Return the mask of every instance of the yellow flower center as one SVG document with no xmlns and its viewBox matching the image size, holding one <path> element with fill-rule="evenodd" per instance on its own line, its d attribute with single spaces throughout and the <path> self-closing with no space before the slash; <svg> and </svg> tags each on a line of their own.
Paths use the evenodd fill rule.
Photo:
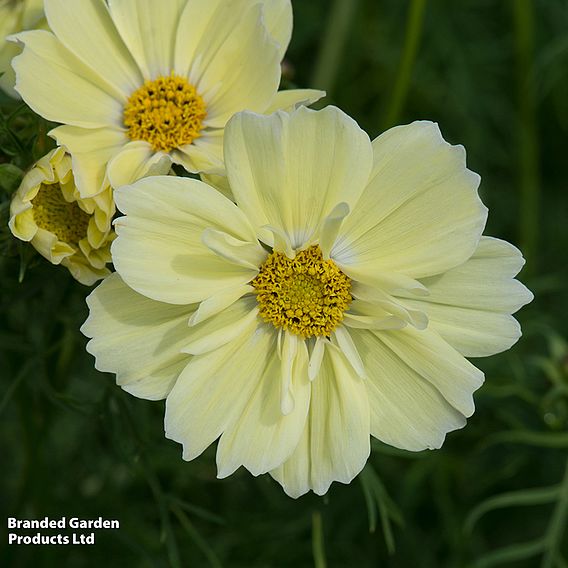
<svg viewBox="0 0 568 568">
<path fill-rule="evenodd" d="M 313 246 L 305 250 L 298 252 L 293 260 L 278 252 L 273 252 L 262 265 L 259 273 L 251 283 L 256 292 L 260 315 L 266 321 L 279 328 L 283 328 L 304 338 L 316 336 L 328 336 L 342 322 L 344 313 L 348 308 L 351 301 L 351 281 L 332 260 L 324 260 L 319 246 Z"/>
<path fill-rule="evenodd" d="M 77 246 L 79 241 L 87 236 L 87 232 L 90 215 L 82 210 L 76 202 L 67 202 L 63 196 L 59 183 L 41 185 L 39 191 L 32 201 L 32 210 L 34 221 L 38 227 L 54 234 L 60 241 Z"/>
<path fill-rule="evenodd" d="M 123 120 L 129 136 L 132 140 L 143 140 L 149 142 L 155 151 L 169 151 L 192 142 L 199 137 L 203 121 L 207 115 L 205 103 L 194 87 L 187 80 L 173 74 L 168 77 L 160 77 L 154 80 L 149 80 L 130 96 L 124 109 Z"/>
</svg>

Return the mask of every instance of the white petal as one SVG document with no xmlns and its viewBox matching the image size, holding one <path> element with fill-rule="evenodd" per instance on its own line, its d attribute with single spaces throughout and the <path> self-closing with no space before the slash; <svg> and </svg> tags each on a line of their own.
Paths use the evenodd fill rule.
<svg viewBox="0 0 568 568">
<path fill-rule="evenodd" d="M 167 176 L 156 176 L 142 179 L 130 186 L 124 186 L 115 192 L 115 200 L 118 208 L 127 215 L 116 220 L 115 225 L 118 236 L 112 247 L 113 260 L 117 270 L 130 286 L 141 293 L 159 301 L 183 304 L 198 302 L 233 287 L 240 287 L 252 280 L 258 271 L 237 266 L 228 262 L 209 250 L 201 241 L 202 232 L 208 228 L 221 230 L 240 240 L 254 242 L 254 234 L 246 219 L 234 204 L 214 189 L 197 180 Z"/>
<path fill-rule="evenodd" d="M 318 336 L 315 341 L 312 352 L 310 356 L 308 368 L 308 374 L 310 381 L 315 380 L 319 373 L 321 365 L 325 351 L 325 347 L 327 342 L 323 337 Z"/>
<path fill-rule="evenodd" d="M 229 181 L 236 200 L 257 229 L 269 225 L 283 230 L 288 236 L 294 248 L 300 248 L 313 238 L 324 219 L 338 203 L 344 202 L 351 207 L 356 203 L 371 170 L 372 150 L 368 137 L 353 120 L 336 108 L 330 107 L 318 112 L 303 107 L 290 114 L 279 112 L 267 117 L 246 112 L 237 114 L 226 127 L 225 156 Z"/>
<path fill-rule="evenodd" d="M 357 331 L 352 334 L 367 371 L 367 379 L 365 383 L 369 399 L 371 419 L 371 434 L 383 442 L 405 450 L 416 451 L 441 447 L 447 433 L 465 426 L 465 417 L 449 404 L 434 386 L 427 381 L 369 331 Z"/>
<path fill-rule="evenodd" d="M 248 331 L 226 345 L 207 354 L 193 357 L 178 379 L 166 402 L 165 428 L 167 437 L 183 444 L 183 458 L 188 461 L 198 456 L 214 441 L 240 416 L 262 378 L 273 355 L 276 335 L 268 326 L 261 325 Z"/>
<path fill-rule="evenodd" d="M 487 211 L 478 197 L 479 176 L 466 168 L 464 148 L 452 146 L 443 140 L 437 125 L 427 122 L 417 122 L 406 126 L 392 128 L 373 142 L 375 162 L 371 179 L 352 213 L 342 226 L 341 234 L 332 252 L 332 257 L 341 263 L 352 266 L 359 271 L 375 275 L 381 272 L 399 272 L 415 279 L 439 273 L 462 263 L 472 255 L 476 248 L 487 217 Z"/>
<path fill-rule="evenodd" d="M 253 243 L 240 240 L 235 238 L 223 231 L 207 228 L 202 234 L 202 243 L 213 252 L 222 258 L 232 263 L 255 270 L 265 261 L 268 255 L 267 251 L 260 246 L 257 242 Z"/>
<path fill-rule="evenodd" d="M 189 79 L 207 103 L 207 125 L 222 128 L 234 113 L 245 109 L 263 111 L 269 104 L 278 88 L 280 77 L 280 58 L 277 44 L 273 41 L 262 22 L 262 5 L 239 1 L 231 3 L 210 0 L 205 4 L 200 0 L 188 3 L 183 13 L 178 30 L 176 50 L 176 71 L 183 76 L 189 75 Z"/>
<path fill-rule="evenodd" d="M 508 349 L 521 337 L 521 331 L 517 322 L 510 314 L 531 301 L 533 297 L 530 291 L 514 278 L 524 263 L 520 251 L 508 243 L 493 238 L 483 237 L 477 250 L 470 260 L 444 274 L 423 280 L 430 290 L 430 295 L 423 298 L 407 299 L 403 301 L 411 307 L 422 310 L 428 314 L 431 326 L 451 345 L 466 357 L 479 357 L 491 355 Z"/>
<path fill-rule="evenodd" d="M 186 0 L 168 0 L 160 3 L 155 0 L 109 0 L 108 3 L 112 18 L 120 35 L 134 58 L 146 79 L 154 79 L 160 76 L 169 76 L 173 69 L 174 50 L 177 25 Z"/>
<path fill-rule="evenodd" d="M 147 142 L 143 141 L 130 141 L 109 161 L 107 173 L 110 184 L 114 189 L 134 182 L 137 180 L 150 175 L 163 175 L 168 173 L 171 168 L 171 160 L 169 156 L 160 152 L 155 152 Z"/>
<path fill-rule="evenodd" d="M 308 106 L 321 99 L 326 95 L 325 91 L 313 89 L 291 89 L 289 90 L 278 91 L 274 96 L 268 107 L 262 112 L 265 114 L 271 114 L 279 110 L 290 112 L 302 106 Z"/>
<path fill-rule="evenodd" d="M 173 161 L 183 166 L 188 172 L 193 173 L 204 172 L 215 175 L 225 175 L 225 168 L 223 160 L 223 129 L 205 129 L 200 132 L 200 137 L 196 139 L 190 144 L 177 148 L 170 153 Z"/>
<path fill-rule="evenodd" d="M 421 280 L 428 289 L 430 294 L 424 299 L 430 302 L 507 313 L 513 313 L 532 300 L 534 295 L 521 283 L 513 279 L 525 262 L 521 254 L 513 245 L 498 239 L 485 237 L 480 241 L 479 246 L 469 261 L 445 273 Z"/>
<path fill-rule="evenodd" d="M 91 197 L 100 193 L 105 189 L 107 184 L 106 171 L 108 162 L 128 141 L 123 131 L 113 128 L 87 129 L 67 125 L 55 128 L 48 134 L 57 141 L 58 145 L 64 146 L 72 154 L 73 172 L 75 182 L 82 197 Z"/>
<path fill-rule="evenodd" d="M 288 495 L 297 497 L 312 489 L 318 496 L 326 493 L 333 480 L 348 484 L 363 469 L 370 452 L 369 432 L 370 428 L 369 406 L 365 383 L 354 372 L 351 366 L 337 349 L 331 346 L 327 350 L 319 374 L 316 380 L 311 383 L 312 391 L 308 421 L 303 436 L 291 457 L 279 467 L 269 473 L 281 484 Z"/>
<path fill-rule="evenodd" d="M 187 322 L 196 306 L 174 306 L 153 301 L 133 291 L 122 280 L 116 272 L 103 281 L 86 299 L 91 313 L 80 330 L 90 339 L 86 349 L 96 357 L 95 367 L 100 371 L 116 373 L 118 384 L 125 390 L 138 397 L 154 400 L 165 398 L 179 375 L 191 358 L 180 350 L 188 342 L 189 332 Z"/>
<path fill-rule="evenodd" d="M 366 378 L 366 372 L 362 361 L 360 355 L 348 329 L 343 326 L 339 326 L 334 332 L 334 336 L 340 349 L 345 357 L 359 377 Z"/>
<path fill-rule="evenodd" d="M 329 259 L 331 250 L 344 220 L 349 214 L 349 207 L 346 203 L 342 202 L 335 207 L 323 221 L 319 242 L 320 249 L 321 249 L 325 260 Z"/>
<path fill-rule="evenodd" d="M 111 86 L 114 94 L 125 102 L 130 94 L 143 84 L 143 79 L 135 63 L 116 30 L 105 3 L 100 0 L 45 0 L 45 9 L 50 28 L 61 42 L 76 56 Z"/>
<path fill-rule="evenodd" d="M 104 80 L 82 63 L 59 42 L 50 32 L 37 30 L 18 34 L 17 40 L 25 44 L 24 51 L 11 62 L 17 74 L 16 89 L 28 105 L 36 112 L 48 120 L 88 128 L 111 126 L 121 127 L 122 123 L 123 104 L 110 93 Z"/>
<path fill-rule="evenodd" d="M 433 385 L 454 408 L 467 417 L 472 416 L 474 409 L 473 392 L 482 385 L 484 378 L 483 373 L 443 340 L 436 332 L 429 329 L 420 331 L 410 327 L 401 330 L 391 331 L 375 331 L 375 335 L 403 361 L 418 374 Z"/>
<path fill-rule="evenodd" d="M 292 5 L 290 0 L 263 0 L 264 10 L 264 21 L 269 33 L 278 45 L 280 58 L 282 59 L 289 45 L 292 33 L 293 21 Z"/>
<path fill-rule="evenodd" d="M 232 341 L 252 327 L 257 320 L 258 314 L 257 303 L 255 297 L 241 298 L 231 306 L 214 316 L 197 325 L 193 325 L 188 332 L 189 342 L 181 349 L 185 354 L 200 355 L 215 350 Z"/>
<path fill-rule="evenodd" d="M 240 465 L 244 465 L 253 475 L 259 475 L 277 467 L 292 454 L 304 430 L 310 401 L 310 386 L 307 376 L 307 351 L 303 341 L 298 347 L 293 367 L 290 386 L 293 391 L 295 403 L 293 410 L 285 415 L 280 412 L 281 398 L 279 383 L 283 380 L 280 376 L 280 364 L 277 353 L 273 352 L 267 367 L 242 413 L 226 430 L 219 442 L 217 453 L 218 477 L 223 478 L 233 473 Z"/>
<path fill-rule="evenodd" d="M 189 324 L 194 325 L 206 320 L 227 308 L 246 294 L 253 291 L 252 287 L 248 284 L 236 287 L 232 287 L 208 298 L 201 302 L 197 310 L 190 319 Z"/>
</svg>

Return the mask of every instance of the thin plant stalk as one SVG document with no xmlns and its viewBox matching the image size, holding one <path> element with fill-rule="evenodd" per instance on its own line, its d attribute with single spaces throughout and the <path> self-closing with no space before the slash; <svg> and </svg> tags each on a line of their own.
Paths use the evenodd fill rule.
<svg viewBox="0 0 568 568">
<path fill-rule="evenodd" d="M 426 0 L 411 0 L 410 6 L 408 11 L 404 46 L 401 58 L 395 79 L 391 98 L 384 116 L 383 125 L 383 129 L 389 128 L 397 123 L 407 98 L 408 91 L 416 57 L 422 33 L 425 9 L 426 5 Z"/>
<path fill-rule="evenodd" d="M 520 244 L 527 261 L 527 272 L 534 272 L 536 268 L 536 254 L 538 243 L 540 199 L 539 166 L 539 160 L 533 54 L 534 50 L 534 37 L 533 4 L 532 0 L 514 0 L 512 4 L 513 8 L 513 13 L 517 67 L 517 96 L 519 127 L 519 169 L 520 203 L 519 220 Z"/>
<path fill-rule="evenodd" d="M 318 55 L 312 79 L 312 86 L 326 91 L 329 98 L 333 97 L 333 92 L 340 69 L 345 45 L 351 29 L 359 0 L 335 0 L 331 9 L 325 32 Z"/>
</svg>

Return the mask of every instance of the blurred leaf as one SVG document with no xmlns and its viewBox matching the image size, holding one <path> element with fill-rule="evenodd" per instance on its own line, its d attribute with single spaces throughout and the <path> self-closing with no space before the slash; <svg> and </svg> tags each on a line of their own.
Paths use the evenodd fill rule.
<svg viewBox="0 0 568 568">
<path fill-rule="evenodd" d="M 508 507 L 534 505 L 540 505 L 554 502 L 558 497 L 560 493 L 560 485 L 557 486 L 529 489 L 505 493 L 488 499 L 477 505 L 470 513 L 466 519 L 465 524 L 465 531 L 471 533 L 475 525 L 483 515 L 493 510 Z"/>
<path fill-rule="evenodd" d="M 17 190 L 24 174 L 22 170 L 13 164 L 0 164 L 0 189 L 10 195 Z"/>
<path fill-rule="evenodd" d="M 474 564 L 474 568 L 487 568 L 501 565 L 517 561 L 529 559 L 539 555 L 545 550 L 546 542 L 543 538 L 529 542 L 522 543 L 499 549 L 478 559 Z"/>
<path fill-rule="evenodd" d="M 507 431 L 497 433 L 491 436 L 484 442 L 483 447 L 488 447 L 496 444 L 507 443 L 514 443 L 531 445 L 546 448 L 568 448 L 568 432 L 542 432 L 520 431 Z"/>
</svg>

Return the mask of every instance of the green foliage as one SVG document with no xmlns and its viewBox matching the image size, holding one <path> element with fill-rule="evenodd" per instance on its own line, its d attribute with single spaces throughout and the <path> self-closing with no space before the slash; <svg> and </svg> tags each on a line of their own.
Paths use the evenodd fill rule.
<svg viewBox="0 0 568 568">
<path fill-rule="evenodd" d="M 469 167 L 482 175 L 481 195 L 490 209 L 488 233 L 529 247 L 530 263 L 522 278 L 536 294 L 535 302 L 518 315 L 525 335 L 509 353 L 474 362 L 486 371 L 486 383 L 476 395 L 477 410 L 465 429 L 450 434 L 442 450 L 416 454 L 394 449 L 375 441 L 368 466 L 351 486 L 334 484 L 325 498 L 309 495 L 293 501 L 267 475 L 256 479 L 241 470 L 227 480 L 216 480 L 214 447 L 189 464 L 182 461 L 180 447 L 163 437 L 163 403 L 134 399 L 115 386 L 113 377 L 96 371 L 78 329 L 88 313 L 84 301 L 89 290 L 73 281 L 65 270 L 49 265 L 26 244 L 16 241 L 8 231 L 9 201 L 25 170 L 52 146 L 48 124 L 19 102 L 0 95 L 0 446 L 3 468 L 0 486 L 2 517 L 36 518 L 65 516 L 119 518 L 121 530 L 98 532 L 95 547 L 10 547 L 0 546 L 0 566 L 89 566 L 277 568 L 290 566 L 423 568 L 464 567 L 565 568 L 568 564 L 568 476 L 565 472 L 568 443 L 568 301 L 565 293 L 567 236 L 565 155 L 568 124 L 568 0 L 451 1 L 347 0 L 294 1 L 296 27 L 286 66 L 286 84 L 328 88 L 327 103 L 336 104 L 355 117 L 373 138 L 387 125 L 421 119 L 437 120 L 446 138 L 467 148 Z"/>
</svg>

